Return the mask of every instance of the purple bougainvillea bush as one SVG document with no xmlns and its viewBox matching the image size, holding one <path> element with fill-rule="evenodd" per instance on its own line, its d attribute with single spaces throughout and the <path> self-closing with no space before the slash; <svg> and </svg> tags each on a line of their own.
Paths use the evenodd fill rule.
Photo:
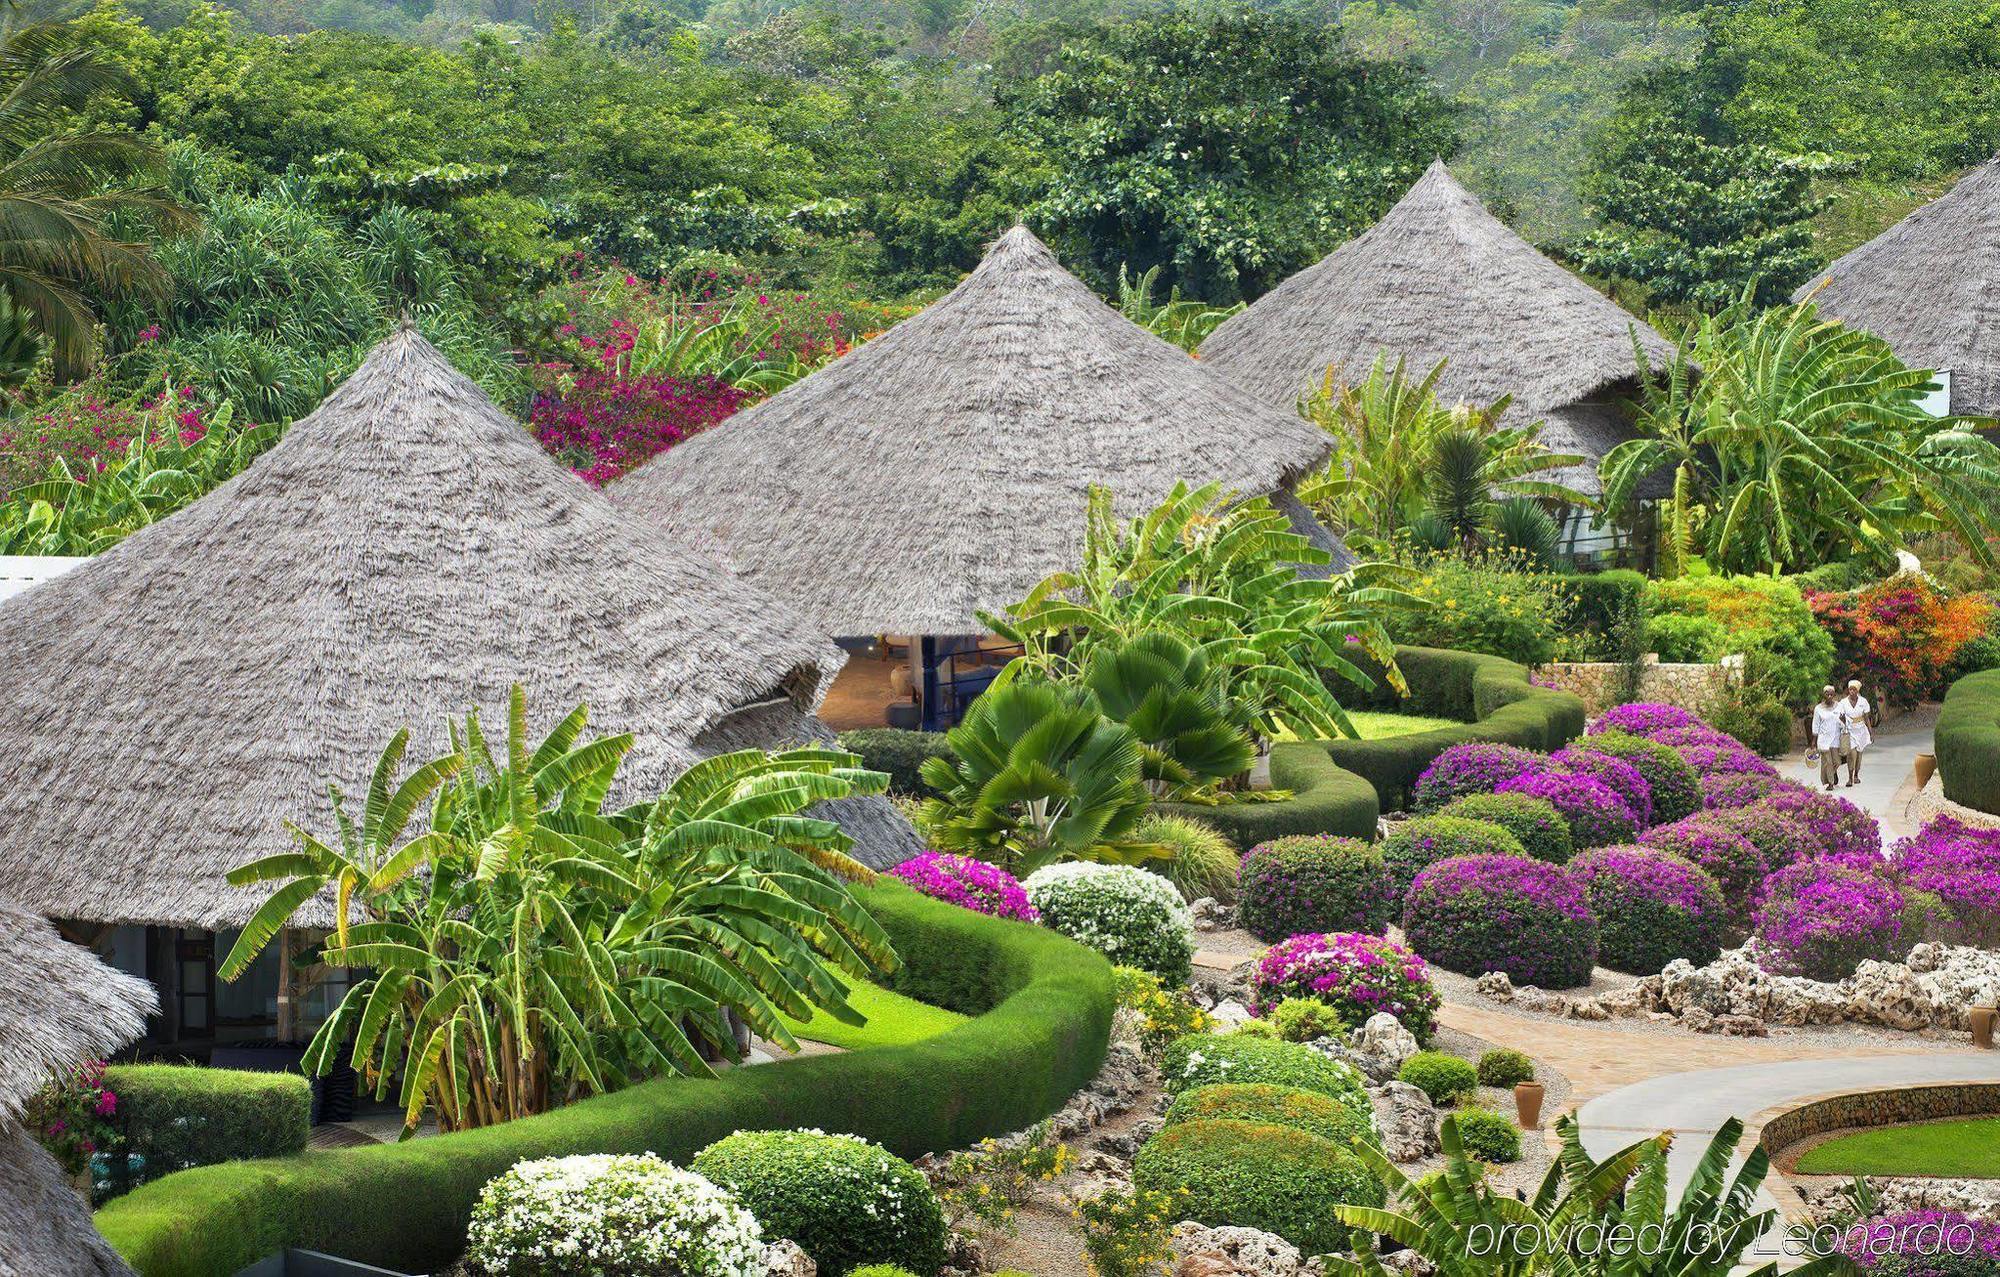
<svg viewBox="0 0 2000 1277">
<path fill-rule="evenodd" d="M 1741 807 L 1716 809 L 1702 814 L 1703 823 L 1740 833 L 1758 849 L 1767 873 L 1816 857 L 1820 851 L 1819 843 L 1804 821 L 1795 815 L 1785 814 L 1759 803 Z"/>
<path fill-rule="evenodd" d="M 1757 844 L 1740 832 L 1705 812 L 1683 820 L 1651 829 L 1638 840 L 1644 846 L 1683 857 L 1706 871 L 1715 879 L 1738 917 L 1747 921 L 1753 897 L 1771 867 Z"/>
<path fill-rule="evenodd" d="M 895 866 L 888 872 L 921 893 L 993 917 L 1029 922 L 1039 922 L 1039 915 L 1028 899 L 1022 884 L 1011 874 L 997 866 L 968 857 L 928 850 Z"/>
<path fill-rule="evenodd" d="M 1731 737 L 1721 735 L 1721 739 L 1700 739 L 1672 746 L 1699 775 L 1738 774 L 1773 777 L 1778 773 L 1770 763 Z"/>
<path fill-rule="evenodd" d="M 1960 1212 L 1928 1210 L 1887 1214 L 1855 1224 L 1842 1231 L 1839 1250 L 1871 1277 L 1992 1277 L 2000 1272 L 2000 1223 L 1973 1219 Z"/>
<path fill-rule="evenodd" d="M 2000 948 L 2000 830 L 1976 828 L 1945 815 L 1932 820 L 1917 834 L 1894 844 L 1890 860 L 1907 891 L 1926 893 L 1936 898 L 1943 908 L 1944 939 L 1990 948 Z"/>
<path fill-rule="evenodd" d="M 1770 792 L 1776 778 L 1770 775 L 1735 772 L 1702 775 L 1699 783 L 1703 808 L 1710 810 L 1726 810 L 1746 807 L 1758 802 Z"/>
<path fill-rule="evenodd" d="M 1851 975 L 1862 960 L 1896 960 L 1907 950 L 1904 934 L 1905 897 L 1883 870 L 1873 872 L 1847 864 L 1815 859 L 1779 871 L 1765 880 L 1755 926 L 1762 964 L 1777 973 L 1801 975 L 1834 983 Z"/>
<path fill-rule="evenodd" d="M 1656 974 L 1672 960 L 1684 958 L 1701 967 L 1714 959 L 1720 951 L 1730 915 L 1720 886 L 1710 873 L 1683 857 L 1648 847 L 1627 845 L 1594 849 L 1577 857 L 1568 868 L 1582 886 L 1599 928 L 1599 963 L 1615 970 L 1640 975 Z"/>
<path fill-rule="evenodd" d="M 1381 850 L 1360 840 L 1328 835 L 1302 835 L 1279 838 L 1258 845 L 1243 856 L 1238 876 L 1238 920 L 1245 929 L 1267 942 L 1312 932 L 1385 932 L 1399 900 L 1386 870 Z"/>
<path fill-rule="evenodd" d="M 1529 855 L 1524 846 L 1510 831 L 1494 823 L 1439 814 L 1392 823 L 1380 847 L 1398 911 L 1417 875 L 1433 864 L 1456 857 L 1487 854 L 1517 856 Z"/>
<path fill-rule="evenodd" d="M 1663 703 L 1635 702 L 1614 708 L 1598 718 L 1589 728 L 1588 735 L 1597 735 L 1612 732 L 1623 732 L 1649 739 L 1659 732 L 1692 726 L 1708 727 L 1699 716 L 1681 707 Z"/>
<path fill-rule="evenodd" d="M 1569 752 L 1610 755 L 1632 765 L 1646 781 L 1651 808 L 1651 823 L 1670 823 L 1701 809 L 1702 799 L 1699 774 L 1672 748 L 1625 732 L 1611 732 L 1585 738 L 1569 746 Z"/>
<path fill-rule="evenodd" d="M 1653 806 L 1650 783 L 1630 761 L 1586 747 L 1566 748 L 1551 756 L 1560 771 L 1595 778 L 1617 793 L 1629 809 L 1638 828 L 1643 830 L 1653 824 Z"/>
<path fill-rule="evenodd" d="M 1327 1004 L 1349 1027 L 1361 1027 L 1373 1014 L 1389 1013 L 1422 1043 L 1430 1041 L 1440 1001 L 1424 961 L 1405 947 L 1378 935 L 1345 933 L 1295 935 L 1271 947 L 1259 961 L 1253 979 L 1253 1014 L 1265 1015 L 1287 997 L 1310 998 Z"/>
<path fill-rule="evenodd" d="M 1549 801 L 1568 821 L 1574 847 L 1578 850 L 1630 841 L 1638 831 L 1638 822 L 1629 806 L 1611 786 L 1592 776 L 1562 772 L 1518 776 L 1498 786 L 1497 793 L 1521 793 Z"/>
<path fill-rule="evenodd" d="M 1589 984 L 1598 948 L 1598 926 L 1580 884 L 1564 868 L 1524 857 L 1480 855 L 1445 860 L 1420 872 L 1406 902 L 1403 926 L 1409 945 L 1433 964 L 1471 976 L 1501 970 L 1517 983 L 1560 989 Z"/>
<path fill-rule="evenodd" d="M 1413 791 L 1413 809 L 1419 813 L 1432 814 L 1460 797 L 1495 792 L 1503 783 L 1520 775 L 1540 773 L 1551 766 L 1548 756 L 1524 748 L 1492 742 L 1472 742 L 1450 747 L 1439 754 L 1419 777 Z"/>
<path fill-rule="evenodd" d="M 1840 857 L 1879 856 L 1883 845 L 1879 823 L 1874 817 L 1843 798 L 1784 779 L 1773 782 L 1759 805 L 1780 814 L 1794 817 L 1805 824 L 1818 844 L 1818 855 Z"/>
</svg>

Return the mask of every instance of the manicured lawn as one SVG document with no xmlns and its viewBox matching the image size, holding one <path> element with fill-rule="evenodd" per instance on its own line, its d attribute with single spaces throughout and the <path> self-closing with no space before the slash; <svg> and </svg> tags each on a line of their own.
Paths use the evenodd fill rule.
<svg viewBox="0 0 2000 1277">
<path fill-rule="evenodd" d="M 2000 1118 L 1954 1119 L 1930 1124 L 1866 1130 L 1835 1138 L 1805 1153 L 1798 1162 L 1799 1172 L 1818 1175 L 1867 1174 L 1893 1176 L 1930 1176 L 1952 1178 L 2000 1178 Z"/>
<path fill-rule="evenodd" d="M 1365 711 L 1349 711 L 1349 717 L 1362 740 L 1371 740 L 1413 734 L 1463 725 L 1452 720 L 1387 712 Z M 1282 732 L 1279 739 L 1297 739 L 1288 732 Z"/>
<path fill-rule="evenodd" d="M 868 1018 L 866 1025 L 851 1026 L 822 1013 L 804 1022 L 785 1017 L 785 1023 L 795 1036 L 852 1050 L 874 1047 L 904 1045 L 935 1036 L 965 1022 L 966 1016 L 912 999 L 871 983 L 856 984 L 833 972 L 850 986 L 849 1004 Z"/>
</svg>

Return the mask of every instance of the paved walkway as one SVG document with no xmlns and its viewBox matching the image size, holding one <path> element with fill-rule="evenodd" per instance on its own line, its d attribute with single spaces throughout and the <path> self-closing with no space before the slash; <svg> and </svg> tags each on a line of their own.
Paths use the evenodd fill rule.
<svg viewBox="0 0 2000 1277">
<path fill-rule="evenodd" d="M 1916 819 L 1911 807 L 1916 794 L 1913 771 L 1916 754 L 1932 751 L 1936 706 L 1922 706 L 1886 724 L 1865 753 L 1860 783 L 1850 789 L 1843 784 L 1836 792 L 1877 817 L 1883 824 L 1885 838 L 1899 837 L 1915 832 Z M 1783 776 L 1818 786 L 1818 768 L 1807 769 L 1802 747 L 1776 763 Z"/>
</svg>

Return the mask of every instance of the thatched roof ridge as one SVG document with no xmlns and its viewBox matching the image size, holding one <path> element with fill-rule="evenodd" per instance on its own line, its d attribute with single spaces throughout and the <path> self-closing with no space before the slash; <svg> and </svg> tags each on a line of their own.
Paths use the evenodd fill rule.
<svg viewBox="0 0 2000 1277">
<path fill-rule="evenodd" d="M 346 383 L 239 477 L 88 563 L 0 605 L 0 892 L 51 917 L 218 927 L 241 923 L 265 893 L 226 886 L 228 868 L 288 846 L 281 820 L 329 830 L 328 780 L 358 800 L 379 750 L 399 726 L 412 729 L 411 758 L 444 749 L 446 715 L 503 712 L 510 683 L 525 685 L 535 732 L 580 701 L 591 703 L 593 731 L 636 733 L 620 799 L 655 791 L 701 753 L 695 739 L 737 708 L 779 697 L 810 713 L 844 658 L 825 637 L 713 559 L 625 518 L 558 464 L 421 337 L 409 330 L 384 341 Z M 321 902 L 300 912 L 299 925 L 325 925 L 331 911 Z"/>
<path fill-rule="evenodd" d="M 1488 402 L 1510 393 L 1516 401 L 1508 420 L 1548 419 L 1544 441 L 1555 450 L 1601 455 L 1601 443 L 1557 410 L 1613 392 L 1637 376 L 1633 333 L 1655 367 L 1672 359 L 1673 347 L 1646 324 L 1545 256 L 1490 213 L 1438 160 L 1377 225 L 1287 281 L 1218 327 L 1202 346 L 1201 361 L 1273 404 L 1288 406 L 1321 383 L 1331 365 L 1358 379 L 1382 351 L 1421 374 L 1442 359 L 1450 360 L 1438 388 L 1446 399 Z"/>
<path fill-rule="evenodd" d="M 12 904 L 0 903 L 0 1128 L 20 1121 L 25 1102 L 59 1072 L 90 1060 L 104 1058 L 144 1033 L 145 1017 L 157 1010 L 157 997 L 151 984 L 107 967 L 85 949 L 64 941 L 50 922 Z"/>
<path fill-rule="evenodd" d="M 1904 362 L 1919 368 L 1951 369 L 1954 412 L 2000 416 L 2000 155 L 1966 173 L 1949 191 L 1845 256 L 1795 295 L 1801 301 L 1816 293 L 1822 312 L 1885 339 Z"/>
<path fill-rule="evenodd" d="M 1328 440 L 1288 409 L 1267 406 L 1120 315 L 1068 272 L 1035 236 L 1019 226 L 999 238 L 978 268 L 948 295 L 883 335 L 723 425 L 680 444 L 609 489 L 614 505 L 677 536 L 714 533 L 749 580 L 798 604 L 820 627 L 836 635 L 970 633 L 982 629 L 974 613 L 1014 603 L 1048 573 L 1073 565 L 1081 550 L 1088 486 L 1106 484 L 1127 516 L 1153 508 L 1179 481 L 1216 482 L 1247 497 L 1284 488 L 1325 460 Z"/>
</svg>

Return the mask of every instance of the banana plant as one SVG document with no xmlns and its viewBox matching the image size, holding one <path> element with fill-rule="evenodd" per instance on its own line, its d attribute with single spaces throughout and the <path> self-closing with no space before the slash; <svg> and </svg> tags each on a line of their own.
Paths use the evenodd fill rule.
<svg viewBox="0 0 2000 1277">
<path fill-rule="evenodd" d="M 1176 285 L 1164 302 L 1155 302 L 1154 294 L 1161 268 L 1156 264 L 1134 279 L 1125 264 L 1121 264 L 1117 282 L 1116 305 L 1123 317 L 1192 354 L 1220 324 L 1245 308 L 1245 303 L 1239 302 L 1229 306 L 1215 306 L 1199 300 L 1182 298 Z"/>
</svg>

